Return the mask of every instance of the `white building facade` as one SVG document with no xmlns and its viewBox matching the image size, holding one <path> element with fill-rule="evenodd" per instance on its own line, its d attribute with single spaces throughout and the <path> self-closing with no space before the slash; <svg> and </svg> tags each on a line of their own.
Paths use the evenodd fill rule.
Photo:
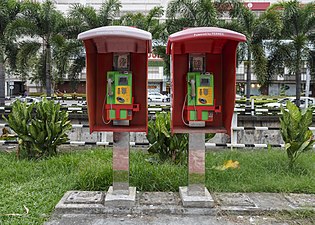
<svg viewBox="0 0 315 225">
<path fill-rule="evenodd" d="M 149 53 L 149 62 L 154 62 L 149 64 L 148 73 L 149 91 L 169 92 L 169 77 L 164 72 L 162 63 L 155 63 L 157 62 L 161 62 L 161 59 Z M 171 0 L 120 0 L 122 6 L 119 17 L 128 13 L 146 13 L 153 8 L 157 6 L 162 6 L 165 10 L 169 1 Z M 295 95 L 295 77 L 288 76 L 288 70 L 284 69 L 283 76 L 277 76 L 272 82 L 273 84 L 269 86 L 269 94 L 274 95 L 279 95 L 282 88 L 285 88 L 285 94 L 290 95 Z M 73 4 L 80 4 L 93 7 L 98 10 L 105 1 L 106 0 L 54 0 L 57 9 L 65 14 L 67 14 Z M 278 2 L 278 0 L 273 0 L 267 1 L 261 0 L 251 1 L 245 0 L 244 4 L 258 15 L 262 14 L 271 4 Z M 242 62 L 238 67 L 236 72 L 237 76 L 238 90 L 240 94 L 245 93 L 246 72 L 246 68 Z M 13 76 L 7 79 L 6 86 L 7 95 L 11 94 L 13 89 L 17 90 L 21 86 L 21 82 Z M 260 95 L 260 86 L 257 81 L 255 74 L 252 74 L 252 78 L 251 93 L 254 95 Z M 29 92 L 39 92 L 41 88 L 28 82 L 26 84 Z M 83 71 L 80 77 L 79 90 L 84 90 L 83 83 L 86 77 L 85 71 Z M 302 83 L 305 83 L 307 70 L 306 67 L 301 69 L 302 75 Z M 302 0 L 303 3 L 311 2 L 311 0 Z M 37 2 L 43 2 L 46 0 L 33 0 Z M 66 82 L 68 79 L 67 75 L 64 76 Z M 161 20 L 165 20 L 165 14 L 161 19 Z"/>
</svg>

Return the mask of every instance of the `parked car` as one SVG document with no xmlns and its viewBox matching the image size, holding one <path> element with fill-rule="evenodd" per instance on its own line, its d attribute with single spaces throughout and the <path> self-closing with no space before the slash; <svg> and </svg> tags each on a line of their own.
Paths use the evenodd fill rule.
<svg viewBox="0 0 315 225">
<path fill-rule="evenodd" d="M 263 105 L 266 107 L 275 108 L 279 108 L 286 105 L 287 101 L 290 101 L 295 104 L 296 102 L 296 98 L 294 97 L 289 97 L 281 99 L 276 102 L 272 103 L 267 103 Z M 300 108 L 305 108 L 306 106 L 306 99 L 308 102 L 308 106 L 314 106 L 315 104 L 315 98 L 307 97 L 301 97 L 300 102 Z"/>
<path fill-rule="evenodd" d="M 34 102 L 35 103 L 40 102 L 40 99 L 33 97 L 32 97 L 26 96 L 28 97 L 18 97 L 14 100 L 17 101 L 15 100 L 20 100 L 22 102 L 27 102 L 25 103 L 30 104 Z"/>
<path fill-rule="evenodd" d="M 239 100 L 243 97 L 241 95 L 237 94 L 236 95 L 236 100 Z"/>
<path fill-rule="evenodd" d="M 151 101 L 156 102 L 166 102 L 167 100 L 167 96 L 162 94 L 158 92 L 149 92 L 148 95 L 148 101 L 153 102 Z"/>
</svg>

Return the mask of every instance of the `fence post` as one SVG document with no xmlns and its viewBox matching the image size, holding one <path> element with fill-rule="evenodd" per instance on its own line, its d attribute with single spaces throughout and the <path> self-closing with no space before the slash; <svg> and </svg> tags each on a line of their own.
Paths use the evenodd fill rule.
<svg viewBox="0 0 315 225">
<path fill-rule="evenodd" d="M 252 97 L 251 102 L 251 115 L 254 116 L 255 112 L 254 100 Z"/>
<path fill-rule="evenodd" d="M 236 111 L 234 110 L 232 118 L 231 134 L 231 146 L 233 146 L 237 144 L 238 132 L 236 129 L 237 127 L 237 121 L 238 123 L 237 119 L 238 115 Z"/>
</svg>

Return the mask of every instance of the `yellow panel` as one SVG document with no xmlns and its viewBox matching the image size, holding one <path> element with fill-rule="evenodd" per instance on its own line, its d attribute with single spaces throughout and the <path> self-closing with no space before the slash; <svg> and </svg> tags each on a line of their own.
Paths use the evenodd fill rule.
<svg viewBox="0 0 315 225">
<path fill-rule="evenodd" d="M 213 88 L 211 87 L 198 87 L 197 90 L 197 105 L 213 105 Z M 207 101 L 204 103 L 202 103 L 198 100 L 201 98 L 205 100 Z"/>
<path fill-rule="evenodd" d="M 115 98 L 115 104 L 129 104 L 133 103 L 131 101 L 130 86 L 116 86 L 115 91 L 116 100 Z M 120 101 L 117 99 L 121 98 L 125 100 L 124 101 Z"/>
</svg>

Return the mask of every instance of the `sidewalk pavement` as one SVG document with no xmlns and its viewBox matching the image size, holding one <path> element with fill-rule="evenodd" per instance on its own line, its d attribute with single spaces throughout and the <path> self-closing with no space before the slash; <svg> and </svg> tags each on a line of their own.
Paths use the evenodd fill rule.
<svg viewBox="0 0 315 225">
<path fill-rule="evenodd" d="M 210 193 L 214 200 L 214 207 L 211 208 L 183 207 L 179 194 L 175 192 L 137 192 L 136 197 L 135 205 L 129 208 L 105 206 L 104 201 L 106 193 L 100 192 L 72 191 L 68 191 L 56 206 L 54 215 L 46 225 L 73 225 L 126 224 L 172 224 L 176 225 L 193 224 L 222 225 L 245 224 L 262 224 L 283 225 L 292 223 L 285 221 L 280 221 L 272 216 L 282 212 L 293 212 L 301 210 L 306 210 L 315 212 L 315 194 L 271 193 Z"/>
</svg>

